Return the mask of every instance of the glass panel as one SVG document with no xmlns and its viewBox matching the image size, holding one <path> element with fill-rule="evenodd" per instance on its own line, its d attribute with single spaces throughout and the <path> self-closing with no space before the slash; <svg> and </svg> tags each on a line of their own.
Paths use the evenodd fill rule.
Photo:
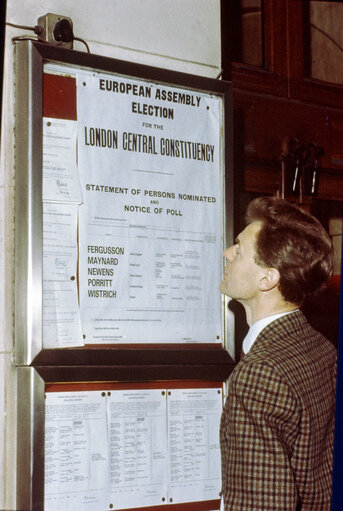
<svg viewBox="0 0 343 511">
<path fill-rule="evenodd" d="M 262 0 L 235 0 L 233 10 L 233 40 L 235 43 L 235 47 L 233 50 L 233 60 L 239 62 L 256 66 L 262 67 L 264 62 L 263 55 L 263 36 L 262 25 L 263 17 Z"/>
<path fill-rule="evenodd" d="M 342 29 L 343 11 L 343 4 L 340 2 L 324 1 L 312 1 L 304 3 L 304 29 L 305 39 L 304 43 L 305 55 L 305 71 L 306 75 L 315 79 L 327 82 L 339 84 L 343 84 L 343 60 L 342 56 L 343 46 L 343 33 Z"/>
</svg>

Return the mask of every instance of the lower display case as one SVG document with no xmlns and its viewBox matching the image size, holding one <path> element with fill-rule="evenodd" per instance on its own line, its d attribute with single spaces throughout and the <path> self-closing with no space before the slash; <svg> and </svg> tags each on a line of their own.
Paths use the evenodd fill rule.
<svg viewBox="0 0 343 511">
<path fill-rule="evenodd" d="M 223 382 L 200 380 L 168 380 L 131 382 L 97 381 L 62 382 L 57 379 L 44 380 L 35 368 L 19 367 L 18 372 L 18 472 L 18 509 L 45 511 L 84 511 L 137 510 L 154 511 L 215 511 L 219 509 L 219 496 L 221 485 L 219 426 L 223 403 Z"/>
</svg>

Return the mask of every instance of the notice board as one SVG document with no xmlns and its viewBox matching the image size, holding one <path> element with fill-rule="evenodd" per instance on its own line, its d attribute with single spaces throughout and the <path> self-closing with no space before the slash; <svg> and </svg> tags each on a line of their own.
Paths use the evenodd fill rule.
<svg viewBox="0 0 343 511">
<path fill-rule="evenodd" d="M 222 254 L 227 238 L 232 239 L 233 186 L 231 174 L 231 118 L 231 85 L 225 82 L 142 66 L 33 43 L 17 49 L 18 57 L 33 82 L 19 87 L 18 100 L 32 108 L 26 122 L 17 126 L 27 151 L 18 150 L 17 161 L 23 171 L 17 178 L 17 244 L 19 257 L 16 264 L 17 302 L 17 362 L 29 364 L 40 351 L 90 346 L 116 346 L 126 344 L 200 344 L 225 345 L 225 320 L 224 301 L 218 290 L 223 268 Z"/>
<path fill-rule="evenodd" d="M 41 377 L 39 368 L 18 367 L 18 420 L 17 481 L 17 508 L 34 511 L 85 510 L 107 511 L 114 509 L 137 511 L 218 511 L 221 482 L 219 436 L 219 425 L 224 397 L 224 386 L 222 381 L 195 380 L 191 381 L 171 380 L 129 383 L 112 381 L 47 382 Z"/>
<path fill-rule="evenodd" d="M 212 510 L 218 507 L 221 482 L 219 437 L 218 433 L 222 406 L 222 384 L 218 382 L 210 384 L 193 382 L 185 386 L 184 382 L 164 382 L 164 388 L 160 383 L 138 383 L 134 385 L 109 383 L 103 384 L 46 385 L 45 418 L 45 511 L 76 510 L 106 511 L 110 509 L 175 509 L 181 511 L 186 505 L 195 511 L 202 509 Z"/>
<path fill-rule="evenodd" d="M 225 244 L 233 241 L 233 207 L 231 83 L 150 67 L 27 41 L 16 44 L 16 159 L 15 362 L 18 368 L 18 444 L 17 503 L 24 509 L 67 508 L 75 497 L 68 472 L 70 424 L 80 443 L 77 456 L 74 452 L 72 462 L 81 464 L 76 483 L 83 488 L 84 505 L 89 509 L 126 509 L 145 509 L 180 511 L 213 511 L 219 508 L 219 488 L 218 443 L 210 436 L 217 431 L 223 395 L 223 385 L 234 365 L 227 351 L 227 304 L 219 292 Z M 139 487 L 122 489 L 113 446 L 119 433 L 109 433 L 118 419 L 118 408 L 128 413 L 130 401 L 136 422 L 148 420 L 150 439 L 160 438 L 161 446 L 151 467 L 163 467 L 157 490 L 147 485 L 141 495 Z M 109 475 L 95 500 L 87 492 L 85 471 L 96 463 Z M 193 444 L 195 431 L 180 436 L 180 418 L 185 411 L 198 422 L 199 444 Z M 107 442 L 89 451 L 95 419 Z M 157 411 L 156 420 L 135 412 L 146 398 L 149 404 L 143 411 Z M 56 473 L 69 496 L 63 503 L 56 488 Z M 84 417 L 70 415 L 74 398 Z M 200 464 L 191 464 L 196 446 Z M 198 486 L 198 469 L 207 474 Z M 154 428 L 162 426 L 163 433 L 156 436 Z M 126 438 L 121 438 L 117 447 L 122 450 Z M 172 441 L 183 443 L 171 450 Z M 55 472 L 55 462 L 63 467 Z M 62 437 L 66 444 L 56 446 Z"/>
<path fill-rule="evenodd" d="M 220 283 L 223 238 L 223 143 L 222 139 L 223 101 L 221 97 L 179 86 L 167 86 L 143 79 L 126 77 L 116 74 L 69 68 L 49 63 L 44 66 L 43 89 L 43 264 L 43 347 L 62 347 L 89 344 L 148 342 L 222 342 Z M 65 108 L 64 95 L 75 96 L 75 101 Z M 77 264 L 79 278 L 72 280 Z M 56 113 L 59 97 L 62 104 Z"/>
</svg>

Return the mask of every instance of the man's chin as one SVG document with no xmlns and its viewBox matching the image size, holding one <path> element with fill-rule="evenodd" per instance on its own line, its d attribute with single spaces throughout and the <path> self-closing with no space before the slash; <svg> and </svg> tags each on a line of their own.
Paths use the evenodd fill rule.
<svg viewBox="0 0 343 511">
<path fill-rule="evenodd" d="M 227 296 L 231 298 L 228 291 L 227 287 L 227 283 L 224 281 L 223 280 L 220 284 L 219 288 L 221 293 L 226 295 Z"/>
</svg>

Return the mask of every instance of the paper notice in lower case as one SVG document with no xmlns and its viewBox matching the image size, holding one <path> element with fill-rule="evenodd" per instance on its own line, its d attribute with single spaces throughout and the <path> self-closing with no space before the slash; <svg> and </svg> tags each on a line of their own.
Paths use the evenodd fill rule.
<svg viewBox="0 0 343 511">
<path fill-rule="evenodd" d="M 205 389 L 137 389 L 96 391 L 56 392 L 46 394 L 45 441 L 45 511 L 99 511 L 141 508 L 166 504 L 218 500 L 221 483 L 219 440 L 219 424 L 222 408 L 222 388 Z"/>
<path fill-rule="evenodd" d="M 212 389 L 176 389 L 168 390 L 168 419 L 169 465 L 170 469 L 169 478 L 169 489 L 168 500 L 177 503 L 218 499 L 221 488 L 221 466 L 219 436 L 219 430 L 222 407 L 222 389 L 214 388 Z"/>
<path fill-rule="evenodd" d="M 167 433 L 166 422 L 166 391 L 158 389 L 151 390 L 130 390 L 119 392 L 112 392 L 107 399 L 110 454 L 110 479 L 111 503 L 114 509 L 124 509 L 160 505 L 166 502 L 168 479 Z"/>
<path fill-rule="evenodd" d="M 108 483 L 108 452 L 106 422 L 106 404 L 105 399 L 100 392 L 85 392 L 46 393 L 45 410 L 45 496 L 44 511 L 104 511 L 108 509 L 109 500 Z"/>
<path fill-rule="evenodd" d="M 79 346 L 83 345 L 80 314 L 78 304 L 77 277 L 77 205 L 52 203 L 43 203 L 43 344 L 44 348 Z"/>
</svg>

